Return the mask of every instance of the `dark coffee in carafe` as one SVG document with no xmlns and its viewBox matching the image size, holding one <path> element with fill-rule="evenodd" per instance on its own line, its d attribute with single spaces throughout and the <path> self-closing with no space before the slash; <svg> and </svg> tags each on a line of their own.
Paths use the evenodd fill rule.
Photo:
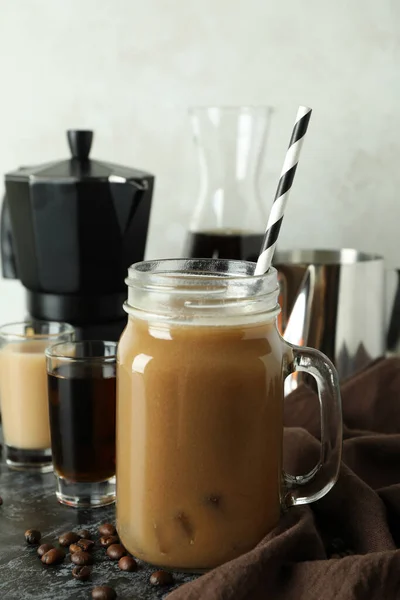
<svg viewBox="0 0 400 600">
<path fill-rule="evenodd" d="M 263 238 L 263 234 L 236 230 L 214 230 L 194 232 L 189 232 L 187 239 L 184 255 L 189 258 L 210 258 L 239 259 L 247 261 L 256 262 L 259 254 Z"/>
</svg>

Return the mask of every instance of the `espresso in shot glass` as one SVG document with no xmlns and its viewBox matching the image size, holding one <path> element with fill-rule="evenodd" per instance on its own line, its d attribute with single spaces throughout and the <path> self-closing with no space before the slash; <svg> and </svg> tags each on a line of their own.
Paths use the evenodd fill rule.
<svg viewBox="0 0 400 600">
<path fill-rule="evenodd" d="M 47 359 L 49 406 L 53 461 L 57 484 L 56 496 L 60 502 L 75 507 L 94 507 L 112 503 L 115 499 L 115 429 L 116 395 L 116 343 L 103 341 L 83 341 L 52 346 L 46 353 Z"/>
<path fill-rule="evenodd" d="M 47 383 L 45 350 L 49 345 L 74 339 L 74 328 L 66 323 L 39 321 L 35 320 L 5 325 L 0 328 L 0 396 L 6 459 L 7 466 L 14 469 L 44 472 L 52 470 L 47 392 Z"/>
</svg>

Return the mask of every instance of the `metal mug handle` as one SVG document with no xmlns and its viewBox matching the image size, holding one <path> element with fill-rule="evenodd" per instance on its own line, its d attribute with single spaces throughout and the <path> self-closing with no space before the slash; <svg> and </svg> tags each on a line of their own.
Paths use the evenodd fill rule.
<svg viewBox="0 0 400 600">
<path fill-rule="evenodd" d="M 292 354 L 292 359 L 288 365 L 285 377 L 295 372 L 306 372 L 316 380 L 320 407 L 321 425 L 321 445 L 320 458 L 316 466 L 307 474 L 296 476 L 284 473 L 285 491 L 283 502 L 286 507 L 314 502 L 328 493 L 335 483 L 338 477 L 341 459 L 343 430 L 342 421 L 342 409 L 338 375 L 335 368 L 329 359 L 322 353 L 313 349 L 295 346 L 286 343 Z"/>
<path fill-rule="evenodd" d="M 387 333 L 386 340 L 386 350 L 390 353 L 398 353 L 399 349 L 400 335 L 400 270 L 396 269 L 385 269 L 385 287 L 387 300 L 385 308 L 386 310 L 386 329 Z"/>
</svg>

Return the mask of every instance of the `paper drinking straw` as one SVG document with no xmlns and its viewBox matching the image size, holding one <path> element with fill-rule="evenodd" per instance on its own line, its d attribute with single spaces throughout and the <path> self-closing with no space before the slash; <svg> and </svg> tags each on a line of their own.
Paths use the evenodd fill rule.
<svg viewBox="0 0 400 600">
<path fill-rule="evenodd" d="M 288 149 L 285 158 L 274 201 L 269 217 L 261 251 L 256 266 L 254 274 L 259 275 L 267 272 L 270 268 L 276 244 L 283 218 L 285 209 L 294 178 L 302 146 L 310 118 L 312 109 L 304 106 L 300 106 L 297 114 Z"/>
</svg>

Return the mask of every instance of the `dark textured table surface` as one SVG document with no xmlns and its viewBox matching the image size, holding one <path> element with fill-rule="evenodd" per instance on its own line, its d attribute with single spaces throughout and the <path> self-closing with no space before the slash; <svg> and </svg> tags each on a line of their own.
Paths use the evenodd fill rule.
<svg viewBox="0 0 400 600">
<path fill-rule="evenodd" d="M 114 506 L 92 510 L 77 510 L 60 505 L 56 500 L 54 492 L 54 477 L 53 473 L 32 475 L 10 471 L 2 460 L 0 466 L 0 495 L 3 499 L 3 504 L 0 508 L 0 600 L 90 600 L 92 588 L 96 585 L 110 584 L 117 592 L 119 600 L 153 600 L 166 598 L 169 592 L 192 578 L 181 574 L 174 574 L 175 584 L 167 588 L 155 588 L 149 584 L 149 576 L 155 569 L 141 562 L 137 573 L 123 573 L 118 568 L 117 563 L 108 559 L 103 548 L 99 547 L 95 550 L 91 580 L 87 582 L 78 582 L 71 577 L 72 564 L 68 555 L 63 564 L 56 566 L 44 566 L 36 554 L 36 547 L 28 546 L 24 538 L 24 531 L 30 528 L 39 529 L 42 534 L 42 542 L 55 543 L 60 534 L 77 528 L 87 528 L 93 533 L 93 539 L 98 539 L 97 527 L 104 522 L 114 522 L 115 516 Z"/>
</svg>

